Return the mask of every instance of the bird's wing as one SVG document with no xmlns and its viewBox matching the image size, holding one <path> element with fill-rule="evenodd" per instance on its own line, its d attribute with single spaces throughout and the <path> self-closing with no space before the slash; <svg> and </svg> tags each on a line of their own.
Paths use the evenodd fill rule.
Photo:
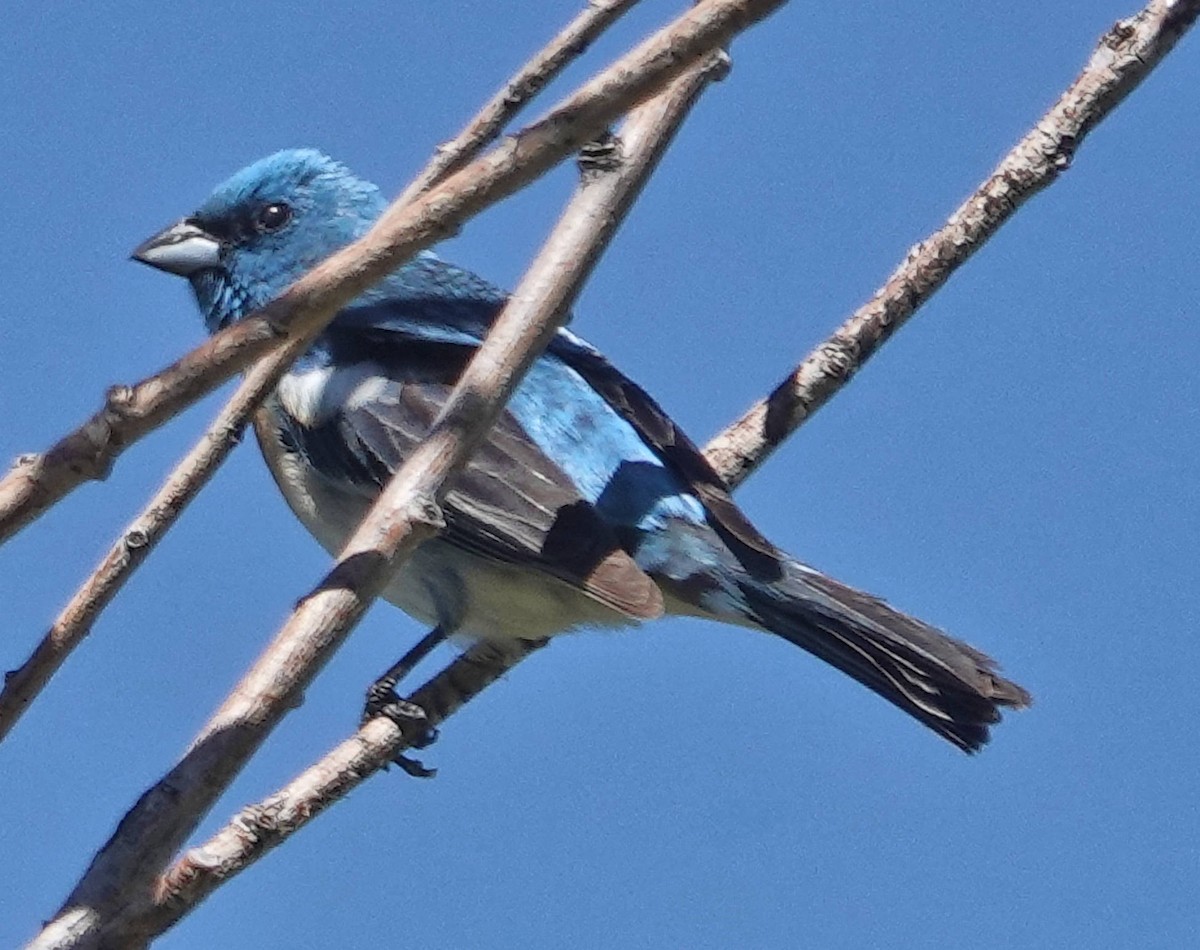
<svg viewBox="0 0 1200 950">
<path fill-rule="evenodd" d="M 442 538 L 469 552 L 542 571 L 575 587 L 604 604 L 634 619 L 652 619 L 664 613 L 661 591 L 623 548 L 613 529 L 578 492 L 569 477 L 536 446 L 511 414 L 505 412 L 453 482 L 442 506 L 446 523 Z M 305 412 L 290 412 L 285 440 L 301 451 L 332 488 L 373 498 L 430 429 L 471 351 L 468 347 L 414 342 L 388 347 L 355 333 L 352 344 L 335 332 L 332 364 L 343 377 L 327 376 L 323 382 L 326 392 L 335 394 L 335 405 L 305 420 Z M 363 361 L 346 361 L 356 349 Z"/>
<path fill-rule="evenodd" d="M 751 576 L 766 583 L 778 580 L 784 575 L 785 556 L 751 524 L 732 499 L 729 489 L 700 450 L 648 393 L 618 370 L 601 353 L 570 332 L 562 330 L 546 350 L 577 373 L 669 468 L 702 504 L 715 531 Z M 408 340 L 423 339 L 470 348 L 477 345 L 504 300 L 499 294 L 487 299 L 429 294 L 421 298 L 408 291 L 400 301 L 394 297 L 343 311 L 334 324 L 352 332 L 346 334 L 377 352 L 380 346 L 391 350 L 409 346 Z M 388 344 L 385 338 L 394 334 L 406 342 Z"/>
<path fill-rule="evenodd" d="M 745 569 L 758 580 L 769 582 L 782 578 L 785 558 L 775 546 L 758 532 L 732 499 L 728 487 L 700 450 L 648 393 L 622 373 L 597 350 L 567 331 L 561 331 L 548 350 L 573 369 L 623 418 L 636 430 L 645 443 L 673 468 L 706 509 L 711 526 Z"/>
</svg>

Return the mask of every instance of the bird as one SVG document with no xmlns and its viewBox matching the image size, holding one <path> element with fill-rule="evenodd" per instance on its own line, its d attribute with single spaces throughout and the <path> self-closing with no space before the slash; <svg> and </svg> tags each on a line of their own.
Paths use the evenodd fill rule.
<svg viewBox="0 0 1200 950">
<path fill-rule="evenodd" d="M 538 357 L 487 436 L 444 494 L 444 528 L 413 551 L 382 595 L 431 630 L 408 658 L 414 661 L 443 639 L 495 641 L 538 640 L 581 628 L 628 626 L 671 614 L 698 617 L 775 634 L 842 671 L 969 754 L 984 746 L 1003 709 L 1027 707 L 1031 694 L 1002 675 L 989 655 L 787 555 L 763 536 L 736 504 L 705 456 L 651 396 L 575 333 L 563 327 Z M 420 442 L 508 297 L 503 289 L 424 250 L 343 308 L 283 377 L 256 417 L 254 429 L 269 470 L 292 511 L 321 545 L 336 554 L 393 474 Z M 261 308 L 328 255 L 364 235 L 387 207 L 381 191 L 317 149 L 293 147 L 255 161 L 218 186 L 194 212 L 137 246 L 133 259 L 188 280 L 208 332 L 215 333 Z M 412 662 L 400 662 L 368 690 L 367 714 L 382 709 Z"/>
</svg>

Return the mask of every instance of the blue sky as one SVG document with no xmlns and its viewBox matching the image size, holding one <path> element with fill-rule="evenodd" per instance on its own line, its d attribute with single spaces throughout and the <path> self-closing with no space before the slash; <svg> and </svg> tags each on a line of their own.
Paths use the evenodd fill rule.
<svg viewBox="0 0 1200 950">
<path fill-rule="evenodd" d="M 966 758 L 845 678 L 772 638 L 687 620 L 568 639 L 531 661 L 449 723 L 425 760 L 441 770 L 434 782 L 380 775 L 212 899 L 160 941 L 163 948 L 387 946 L 458 947 L 1181 947 L 1200 929 L 1196 742 L 1200 411 L 1197 241 L 1200 54 L 1192 37 L 1087 141 L 1072 169 L 967 265 L 865 371 L 743 487 L 738 499 L 768 535 L 798 556 L 984 647 L 1037 696 L 1034 709 L 1006 721 L 982 756 Z M 0 145 L 6 310 L 0 356 L 0 458 L 43 448 L 97 407 L 105 386 L 144 377 L 202 339 L 186 285 L 126 261 L 134 244 L 188 211 L 231 171 L 280 146 L 319 145 L 394 194 L 518 64 L 576 11 L 578 3 L 348 3 L 323 13 L 300 3 L 205 3 L 14 7 L 0 36 Z M 746 407 L 874 290 L 910 245 L 939 224 L 1074 77 L 1100 34 L 1135 0 L 1016 1 L 998 6 L 900 0 L 886 5 L 792 5 L 736 43 L 732 76 L 706 96 L 584 294 L 574 323 L 704 441 Z M 244 445 L 0 749 L 0 946 L 20 943 L 52 912 L 130 804 L 175 758 L 328 559 L 284 508 L 252 443 Z M 88 486 L 0 550 L 0 670 L 22 661 L 54 613 L 216 410 L 212 398 L 124 456 L 108 483 Z M 355 726 L 364 686 L 422 631 L 388 604 L 377 606 L 203 827 L 271 791 Z M 441 253 L 511 286 L 573 183 L 565 170 L 472 223 Z M 576 81 L 678 9 L 648 1 L 566 78 Z"/>
</svg>

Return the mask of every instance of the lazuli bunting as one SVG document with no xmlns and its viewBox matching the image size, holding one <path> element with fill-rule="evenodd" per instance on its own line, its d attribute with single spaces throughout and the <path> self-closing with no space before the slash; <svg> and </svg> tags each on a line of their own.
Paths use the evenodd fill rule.
<svg viewBox="0 0 1200 950">
<path fill-rule="evenodd" d="M 1002 708 L 1028 705 L 1028 693 L 999 675 L 988 656 L 867 594 L 841 584 L 779 551 L 750 524 L 701 453 L 651 398 L 579 337 L 562 329 L 530 370 L 488 437 L 453 483 L 444 501 L 445 530 L 416 549 L 383 596 L 443 636 L 535 639 L 587 626 L 619 626 L 671 614 L 697 616 L 772 632 L 834 665 L 964 750 L 977 751 Z M 336 553 L 388 479 L 424 435 L 506 298 L 504 292 L 475 275 L 424 252 L 347 306 L 284 377 L 259 416 L 256 433 L 272 474 L 296 515 L 325 548 Z M 217 188 L 196 212 L 140 245 L 134 258 L 189 280 L 209 332 L 215 332 L 267 303 L 312 266 L 365 233 L 386 206 L 379 190 L 317 151 L 282 151 L 245 168 Z"/>
</svg>

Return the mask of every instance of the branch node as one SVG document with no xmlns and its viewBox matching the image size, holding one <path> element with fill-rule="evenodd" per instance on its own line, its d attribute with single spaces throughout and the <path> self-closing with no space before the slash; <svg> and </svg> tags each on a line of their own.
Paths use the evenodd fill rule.
<svg viewBox="0 0 1200 950">
<path fill-rule="evenodd" d="M 442 531 L 446 525 L 442 509 L 434 495 L 429 493 L 421 493 L 414 496 L 411 502 L 410 517 L 414 526 L 424 528 L 432 534 Z"/>
<path fill-rule="evenodd" d="M 243 441 L 246 427 L 246 420 L 242 419 L 237 422 L 224 425 L 214 425 L 204 434 L 209 443 L 218 444 L 228 443 L 232 446 L 239 444 Z"/>
<path fill-rule="evenodd" d="M 63 453 L 66 467 L 84 479 L 103 481 L 111 471 L 115 460 L 114 446 L 119 447 L 119 440 L 115 438 L 112 423 L 119 420 L 123 414 L 119 410 L 113 411 L 107 401 L 104 409 L 86 423 L 71 440 L 70 450 Z M 63 443 L 50 452 L 56 456 Z"/>
<path fill-rule="evenodd" d="M 1116 52 L 1121 52 L 1123 47 L 1136 35 L 1136 28 L 1131 20 L 1118 20 L 1101 40 L 1102 44 Z"/>
<path fill-rule="evenodd" d="M 613 172 L 620 168 L 624 161 L 624 150 L 622 140 L 610 130 L 606 129 L 582 146 L 577 157 L 577 164 L 584 183 L 588 183 L 607 173 Z"/>
<path fill-rule="evenodd" d="M 1066 171 L 1072 164 L 1077 144 L 1077 138 L 1069 134 L 1063 134 L 1052 157 L 1052 163 L 1056 172 Z"/>
<path fill-rule="evenodd" d="M 118 384 L 108 388 L 105 394 L 105 402 L 103 412 L 106 421 L 111 425 L 120 423 L 133 414 L 136 391 L 134 387 L 126 384 Z"/>
<path fill-rule="evenodd" d="M 853 339 L 836 337 L 828 344 L 820 348 L 822 361 L 829 375 L 834 379 L 846 382 L 853 376 L 858 366 L 860 358 L 860 345 Z"/>
<path fill-rule="evenodd" d="M 709 82 L 719 82 L 725 80 L 732 70 L 732 59 L 725 50 L 716 50 L 711 58 L 702 68 L 704 78 Z"/>
<path fill-rule="evenodd" d="M 279 835 L 285 826 L 280 820 L 283 805 L 276 795 L 261 803 L 248 806 L 233 820 L 242 833 L 251 841 L 258 842 Z"/>
</svg>

